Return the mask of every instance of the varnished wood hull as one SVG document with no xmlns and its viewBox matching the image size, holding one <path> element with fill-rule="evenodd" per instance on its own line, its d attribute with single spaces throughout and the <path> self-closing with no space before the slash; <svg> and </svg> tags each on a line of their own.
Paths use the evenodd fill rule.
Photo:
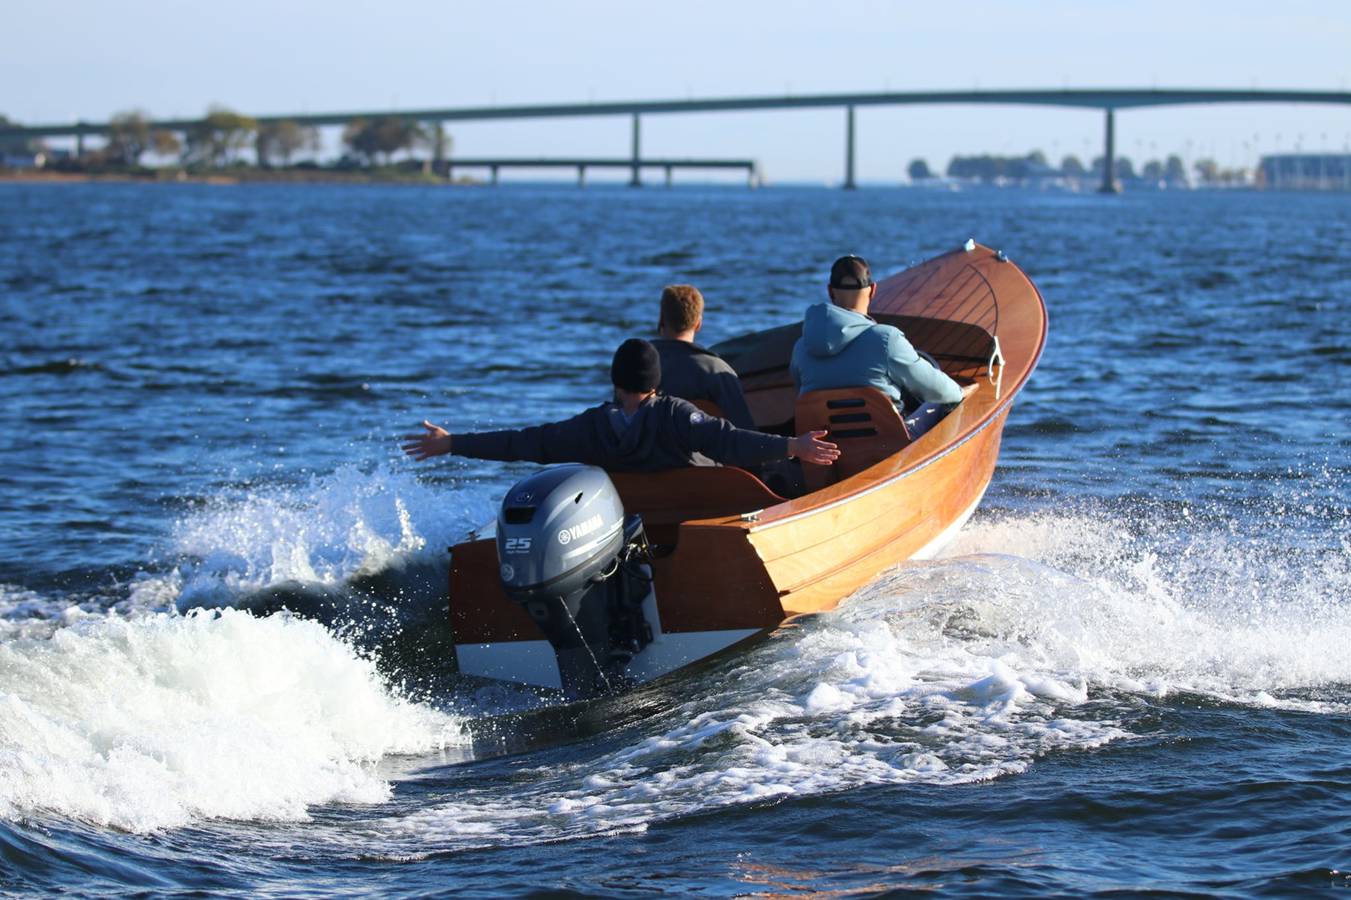
<svg viewBox="0 0 1351 900">
<path fill-rule="evenodd" d="M 885 569 L 912 558 L 934 556 L 975 509 L 992 479 L 1006 411 L 988 426 L 923 467 L 892 478 L 881 477 L 867 489 L 847 494 L 833 505 L 825 504 L 751 530 L 750 538 L 778 590 L 785 615 L 829 610 Z"/>
<path fill-rule="evenodd" d="M 875 315 L 902 317 L 918 346 L 933 353 L 947 373 L 975 389 L 960 406 L 924 435 L 874 466 L 802 497 L 786 501 L 738 470 L 705 469 L 615 478 L 627 510 L 641 514 L 661 551 L 653 564 L 656 604 L 669 670 L 773 628 L 792 616 L 828 610 L 891 566 L 936 553 L 974 511 L 993 477 L 1004 425 L 1013 400 L 1030 375 L 1044 346 L 1046 318 L 1041 298 L 1025 275 L 990 249 L 978 246 L 937 258 L 882 282 L 872 308 Z M 548 679 L 513 676 L 511 658 L 526 647 L 538 655 L 542 636 L 528 616 L 507 598 L 498 583 L 495 547 L 489 540 L 453 547 L 450 593 L 451 622 L 462 668 L 472 673 L 545 684 Z M 728 358 L 741 375 L 758 425 L 772 428 L 791 412 L 796 393 L 787 377 L 787 352 L 794 334 L 786 327 L 756 343 L 743 341 Z"/>
</svg>

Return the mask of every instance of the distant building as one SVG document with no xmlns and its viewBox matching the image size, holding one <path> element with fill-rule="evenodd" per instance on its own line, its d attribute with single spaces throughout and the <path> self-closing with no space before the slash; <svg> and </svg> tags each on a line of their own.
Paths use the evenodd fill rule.
<svg viewBox="0 0 1351 900">
<path fill-rule="evenodd" d="M 1258 172 L 1258 185 L 1264 188 L 1279 190 L 1351 191 L 1351 154 L 1285 154 L 1262 156 Z"/>
</svg>

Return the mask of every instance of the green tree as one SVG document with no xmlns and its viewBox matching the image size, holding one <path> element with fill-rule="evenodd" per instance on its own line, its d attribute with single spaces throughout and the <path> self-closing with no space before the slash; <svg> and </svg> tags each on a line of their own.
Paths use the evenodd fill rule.
<svg viewBox="0 0 1351 900">
<path fill-rule="evenodd" d="M 1185 185 L 1188 179 L 1185 166 L 1179 155 L 1171 155 L 1167 157 L 1164 166 L 1164 178 L 1169 182 L 1174 184 Z"/>
<path fill-rule="evenodd" d="M 388 165 L 395 153 L 426 144 L 428 139 L 425 129 L 416 121 L 397 117 L 382 117 L 372 120 L 356 119 L 344 129 L 343 140 L 352 151 L 366 160 L 368 164 L 373 164 L 382 156 L 384 165 Z"/>
<path fill-rule="evenodd" d="M 974 178 L 986 181 L 991 181 L 1003 175 L 1005 170 L 1005 161 L 1001 158 L 987 155 L 969 157 L 955 156 L 950 160 L 946 173 L 949 177 L 960 178 Z"/>
<path fill-rule="evenodd" d="M 429 141 L 427 131 L 419 122 L 409 119 L 387 117 L 378 121 L 376 130 L 378 147 L 385 157 L 385 164 L 389 165 L 394 154 L 404 150 L 410 151 L 427 145 Z"/>
<path fill-rule="evenodd" d="M 975 178 L 988 182 L 996 181 L 1002 179 L 1023 180 L 1046 174 L 1047 166 L 1044 155 L 1036 150 L 1024 156 L 1003 156 L 985 155 L 968 157 L 956 156 L 950 162 L 946 172 L 950 177 Z"/>
<path fill-rule="evenodd" d="M 182 143 L 174 132 L 164 129 L 156 129 L 150 133 L 150 148 L 155 155 L 163 157 L 178 155 L 182 149 Z"/>
<path fill-rule="evenodd" d="M 1151 160 L 1146 162 L 1141 171 L 1142 177 L 1147 180 L 1156 182 L 1164 180 L 1164 164 L 1157 160 Z"/>
<path fill-rule="evenodd" d="M 132 110 L 117 114 L 110 119 L 108 134 L 108 141 L 104 151 L 106 161 L 110 164 L 131 167 L 137 166 L 142 155 L 151 145 L 151 129 L 149 120 L 143 112 L 138 110 Z"/>
<path fill-rule="evenodd" d="M 1120 179 L 1128 179 L 1136 177 L 1133 164 L 1129 157 L 1123 156 L 1113 156 L 1114 177 Z M 1104 155 L 1093 158 L 1091 165 L 1091 172 L 1096 178 L 1103 175 L 1106 163 Z"/>
<path fill-rule="evenodd" d="M 933 174 L 929 167 L 927 161 L 921 158 L 915 158 L 909 165 L 907 170 L 909 178 L 912 182 L 926 180 L 932 178 Z"/>
<path fill-rule="evenodd" d="M 1071 154 L 1064 157 L 1061 162 L 1060 166 L 1060 170 L 1063 175 L 1069 177 L 1081 177 L 1086 174 L 1086 170 L 1081 160 L 1076 156 Z"/>
<path fill-rule="evenodd" d="M 372 162 L 377 151 L 371 122 L 363 118 L 358 118 L 350 121 L 344 128 L 342 135 L 342 142 L 356 155 L 365 159 L 368 165 Z"/>
<path fill-rule="evenodd" d="M 259 124 L 256 135 L 255 148 L 259 164 L 263 166 L 270 166 L 275 159 L 279 158 L 283 166 L 288 166 L 295 153 L 306 149 L 317 150 L 319 145 L 319 136 L 316 128 L 302 126 L 291 120 Z"/>
<path fill-rule="evenodd" d="M 258 127 L 254 119 L 223 107 L 212 107 L 204 119 L 194 124 L 187 134 L 187 143 L 184 162 L 191 164 L 200 164 L 214 167 L 232 163 L 238 153 L 249 145 L 251 136 Z"/>
<path fill-rule="evenodd" d="M 1212 184 L 1217 182 L 1220 178 L 1219 166 L 1213 159 L 1206 158 L 1198 161 L 1193 165 L 1200 181 L 1205 184 Z"/>
</svg>

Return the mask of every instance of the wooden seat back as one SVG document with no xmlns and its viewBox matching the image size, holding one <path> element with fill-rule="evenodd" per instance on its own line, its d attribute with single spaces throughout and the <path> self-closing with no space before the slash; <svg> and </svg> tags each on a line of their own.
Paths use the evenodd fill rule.
<svg viewBox="0 0 1351 900">
<path fill-rule="evenodd" d="M 853 475 L 877 463 L 908 445 L 911 438 L 900 415 L 889 397 L 874 387 L 852 387 L 808 392 L 798 396 L 795 411 L 795 431 L 799 434 L 815 430 L 828 431 L 827 439 L 840 447 L 841 455 L 833 465 L 823 466 L 802 462 L 802 469 L 807 490 L 813 491 Z"/>
</svg>

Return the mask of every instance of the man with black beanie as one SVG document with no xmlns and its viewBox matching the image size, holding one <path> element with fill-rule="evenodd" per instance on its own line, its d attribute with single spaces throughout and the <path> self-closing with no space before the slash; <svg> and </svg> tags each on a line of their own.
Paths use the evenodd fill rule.
<svg viewBox="0 0 1351 900">
<path fill-rule="evenodd" d="M 659 385 L 662 377 L 660 356 L 653 344 L 648 341 L 640 339 L 629 339 L 622 343 L 615 353 L 612 362 L 610 372 L 612 385 L 631 393 L 643 394 L 653 390 Z"/>
<path fill-rule="evenodd" d="M 406 435 L 403 451 L 418 460 L 449 454 L 485 459 L 533 461 L 546 464 L 576 462 L 599 466 L 611 471 L 650 471 L 718 463 L 752 469 L 768 461 L 797 457 L 820 466 L 833 462 L 840 454 L 835 444 L 824 441 L 825 431 L 810 432 L 791 438 L 737 428 L 725 420 L 709 416 L 687 401 L 657 393 L 661 379 L 660 356 L 651 343 L 633 338 L 620 345 L 612 359 L 611 378 L 616 399 L 563 421 L 514 430 L 453 434 L 425 420 L 423 432 Z"/>
</svg>

